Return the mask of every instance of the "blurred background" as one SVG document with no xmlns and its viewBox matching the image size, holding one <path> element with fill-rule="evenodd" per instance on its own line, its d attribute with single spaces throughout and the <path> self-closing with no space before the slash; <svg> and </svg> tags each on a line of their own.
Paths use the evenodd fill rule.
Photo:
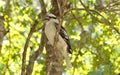
<svg viewBox="0 0 120 75">
<path fill-rule="evenodd" d="M 66 11 L 66 16 L 64 17 L 63 26 L 66 30 L 69 36 L 72 46 L 72 53 L 70 56 L 71 62 L 73 66 L 72 70 L 67 71 L 66 67 L 63 71 L 63 75 L 116 75 L 120 73 L 120 0 L 71 0 L 67 0 L 70 5 L 69 10 Z M 0 53 L 0 75 L 20 75 L 21 71 L 22 59 L 22 55 L 24 48 L 25 43 L 32 26 L 36 19 L 40 19 L 39 20 L 36 26 L 36 31 L 33 33 L 29 42 L 28 49 L 26 56 L 26 63 L 28 64 L 29 59 L 29 55 L 33 52 L 37 50 L 40 44 L 40 40 L 42 32 L 40 28 L 43 24 L 42 19 L 38 17 L 39 13 L 41 12 L 40 1 L 41 0 L 0 0 L 0 48 L 1 46 Z M 46 64 L 45 66 L 46 58 L 46 54 L 45 47 L 41 56 L 39 56 L 35 62 L 32 75 L 45 75 L 46 73 Z M 51 8 L 52 10 L 51 0 L 44 0 L 46 7 L 46 8 L 48 12 Z M 4 34 L 2 33 L 4 30 Z"/>
</svg>

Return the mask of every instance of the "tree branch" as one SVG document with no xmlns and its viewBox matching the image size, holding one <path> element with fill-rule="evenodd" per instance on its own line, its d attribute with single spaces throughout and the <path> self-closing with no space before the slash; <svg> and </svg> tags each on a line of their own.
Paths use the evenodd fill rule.
<svg viewBox="0 0 120 75">
<path fill-rule="evenodd" d="M 119 34 L 120 34 L 119 30 L 118 29 L 113 26 L 115 25 L 113 25 L 108 21 L 110 20 L 108 20 L 96 10 L 91 10 L 87 9 L 87 7 L 83 4 L 81 0 L 79 0 L 80 2 L 88 13 L 92 16 L 94 17 L 92 13 L 89 11 L 92 11 L 96 13 L 100 16 L 105 20 L 104 22 L 109 25 L 109 27 L 113 29 Z"/>
<path fill-rule="evenodd" d="M 25 75 L 26 65 L 26 56 L 27 50 L 29 43 L 31 37 L 34 32 L 36 27 L 38 23 L 38 22 L 39 21 L 35 20 L 34 24 L 33 24 L 29 33 L 27 39 L 25 43 L 23 54 L 22 63 L 22 70 L 21 75 Z"/>
<path fill-rule="evenodd" d="M 3 16 L 0 15 L 0 53 L 1 55 L 2 45 L 3 39 L 5 35 L 7 32 L 5 29 L 4 24 L 4 20 Z"/>
<path fill-rule="evenodd" d="M 41 8 L 42 19 L 43 17 L 46 13 L 47 11 L 46 10 L 46 6 L 44 0 L 39 0 Z"/>
<path fill-rule="evenodd" d="M 41 41 L 38 49 L 36 49 L 38 50 L 34 52 L 29 56 L 30 60 L 29 58 L 29 63 L 27 67 L 26 74 L 27 75 L 31 75 L 33 70 L 34 65 L 34 61 L 38 58 L 37 57 L 41 55 L 46 41 L 46 38 L 44 33 L 42 33 L 41 40 L 39 41 Z"/>
<path fill-rule="evenodd" d="M 109 25 L 109 27 L 113 29 L 119 34 L 120 34 L 119 30 L 118 29 L 113 26 L 115 25 L 113 25 L 109 22 L 110 21 L 106 19 L 108 18 L 106 18 L 102 15 L 96 10 L 91 10 L 87 9 L 87 7 L 83 4 L 81 0 L 80 1 L 80 2 L 88 13 L 94 17 L 91 13 L 90 11 L 92 11 L 96 13 L 100 16 L 105 20 L 104 22 Z"/>
<path fill-rule="evenodd" d="M 38 56 L 42 53 L 45 42 L 45 36 L 42 32 L 41 42 L 37 51 L 32 53 L 31 55 L 30 53 L 29 59 L 30 57 L 29 62 L 29 63 L 26 70 L 26 73 L 26 75 L 31 75 L 33 70 L 34 62 Z M 26 56 L 27 49 L 26 49 L 28 46 L 28 41 L 29 41 L 32 34 L 32 33 L 36 31 L 36 28 L 35 30 L 37 23 L 38 25 L 39 20 L 35 20 L 35 23 L 31 29 L 30 34 L 29 32 L 28 38 L 25 45 L 24 50 L 23 56 Z M 38 19 L 41 17 L 43 20 L 43 17 L 46 13 L 46 7 L 44 1 L 45 0 L 39 0 L 39 1 L 41 5 L 41 11 L 42 11 L 38 16 L 39 18 Z M 24 59 L 23 62 L 24 63 L 26 59 L 27 58 L 22 58 Z M 22 65 L 25 66 L 25 64 Z M 21 75 L 24 75 L 25 73 L 23 74 Z M 45 27 L 40 27 L 43 28 Z M 24 66 L 23 69 L 25 68 Z"/>
<path fill-rule="evenodd" d="M 22 68 L 21 75 L 25 75 L 26 69 L 26 56 L 27 50 L 29 43 L 30 39 L 32 35 L 36 30 L 36 27 L 39 22 L 39 18 L 41 17 L 40 14 L 41 16 L 41 12 L 38 16 L 38 19 L 35 20 L 32 26 L 27 38 L 25 44 L 23 53 L 22 64 Z"/>
<path fill-rule="evenodd" d="M 102 15 L 96 10 L 91 10 L 96 13 L 103 18 L 105 23 L 108 24 L 110 28 L 115 30 L 119 35 L 120 33 L 118 29 L 114 27 L 115 26 L 111 24 L 113 23 L 109 22 L 109 20 Z"/>
<path fill-rule="evenodd" d="M 62 7 L 60 4 L 61 3 L 60 0 L 57 0 L 57 2 L 59 14 L 60 17 L 58 18 L 59 20 L 59 25 L 57 31 L 55 35 L 54 47 L 56 47 L 56 44 L 58 40 L 58 34 L 61 28 L 63 20 L 63 14 L 62 10 L 63 12 Z"/>
<path fill-rule="evenodd" d="M 0 53 L 1 55 L 2 45 L 3 39 L 6 34 L 8 31 L 7 32 L 4 26 L 4 15 L 8 15 L 9 18 L 10 12 L 10 0 L 8 0 L 6 1 L 5 10 L 5 14 L 3 15 L 0 14 Z M 9 20 L 7 18 L 7 23 L 9 27 Z"/>
<path fill-rule="evenodd" d="M 84 32 L 84 28 L 82 22 L 81 23 L 80 18 L 77 17 L 72 13 L 73 16 L 77 21 L 80 26 L 81 30 L 81 32 Z"/>
</svg>

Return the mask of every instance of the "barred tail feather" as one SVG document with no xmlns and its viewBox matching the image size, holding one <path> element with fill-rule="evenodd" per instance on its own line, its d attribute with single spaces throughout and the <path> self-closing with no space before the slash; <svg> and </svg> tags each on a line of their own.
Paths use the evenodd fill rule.
<svg viewBox="0 0 120 75">
<path fill-rule="evenodd" d="M 67 54 L 64 56 L 66 63 L 66 65 L 68 69 L 72 68 L 72 64 L 70 63 L 70 59 L 68 55 Z"/>
<path fill-rule="evenodd" d="M 63 56 L 65 60 L 67 68 L 69 69 L 72 68 L 72 65 L 70 61 L 70 58 L 69 58 L 67 50 L 63 50 L 62 53 Z"/>
</svg>

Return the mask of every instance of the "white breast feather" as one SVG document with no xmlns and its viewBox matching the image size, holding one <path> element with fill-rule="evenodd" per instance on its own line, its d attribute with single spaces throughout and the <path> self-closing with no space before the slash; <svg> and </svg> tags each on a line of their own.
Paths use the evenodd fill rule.
<svg viewBox="0 0 120 75">
<path fill-rule="evenodd" d="M 54 26 L 54 22 L 48 21 L 46 24 L 45 28 L 45 32 L 46 36 L 48 39 L 48 40 L 53 47 L 54 44 L 54 39 L 56 32 L 56 27 Z M 59 39 L 57 42 L 57 47 L 58 49 L 62 49 L 66 50 L 67 46 L 67 45 L 61 36 L 59 35 L 58 39 Z"/>
<path fill-rule="evenodd" d="M 70 62 L 69 56 L 67 54 L 67 45 L 63 38 L 59 35 L 58 38 L 60 40 L 57 41 L 57 45 L 56 45 L 58 50 L 60 50 L 62 54 L 62 56 L 64 56 L 66 62 L 67 68 L 72 68 L 72 66 Z M 56 32 L 56 28 L 54 24 L 54 22 L 50 21 L 48 21 L 45 26 L 45 32 L 46 36 L 48 39 L 48 40 L 53 47 L 54 45 L 54 39 Z"/>
</svg>

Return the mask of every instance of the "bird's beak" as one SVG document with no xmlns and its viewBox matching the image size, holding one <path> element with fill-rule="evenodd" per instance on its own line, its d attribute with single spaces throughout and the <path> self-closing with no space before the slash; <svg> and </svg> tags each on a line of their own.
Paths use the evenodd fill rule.
<svg viewBox="0 0 120 75">
<path fill-rule="evenodd" d="M 44 21 L 47 20 L 48 22 L 49 18 L 48 15 L 47 17 L 46 15 L 43 19 Z"/>
</svg>

